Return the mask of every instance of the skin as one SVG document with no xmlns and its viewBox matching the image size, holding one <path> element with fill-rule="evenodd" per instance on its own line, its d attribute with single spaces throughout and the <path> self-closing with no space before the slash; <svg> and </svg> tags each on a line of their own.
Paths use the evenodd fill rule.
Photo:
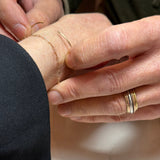
<svg viewBox="0 0 160 160">
<path fill-rule="evenodd" d="M 61 0 L 10 0 L 0 0 L 0 28 L 1 34 L 18 41 L 23 39 L 27 37 L 41 28 L 42 28 L 54 22 L 58 19 L 63 15 L 63 8 Z M 33 24 L 38 24 L 36 25 Z"/>
<path fill-rule="evenodd" d="M 30 55 L 37 65 L 41 73 L 45 83 L 47 91 L 49 91 L 54 85 L 58 83 L 59 80 L 65 79 L 70 76 L 74 75 L 74 71 L 67 68 L 64 62 L 65 57 L 70 47 L 67 42 L 63 38 L 59 36 L 57 31 L 59 31 L 64 34 L 71 43 L 73 45 L 74 45 L 80 41 L 87 38 L 94 34 L 98 33 L 101 30 L 107 27 L 111 24 L 110 23 L 107 18 L 103 15 L 99 14 L 81 14 L 77 15 L 68 15 L 63 17 L 57 22 L 49 26 L 42 29 L 35 33 L 31 36 L 19 42 L 19 43 Z M 83 34 L 80 32 L 83 31 Z M 73 26 L 74 23 L 74 28 Z M 72 27 L 72 32 L 71 30 Z M 38 36 L 33 36 L 36 35 Z M 57 58 L 58 55 L 58 60 Z"/>
<path fill-rule="evenodd" d="M 103 30 L 98 34 L 94 35 L 75 45 L 70 50 L 66 57 L 66 63 L 68 67 L 74 70 L 83 70 L 113 59 L 119 59 L 127 55 L 129 59 L 123 62 L 109 66 L 100 68 L 78 76 L 69 78 L 52 88 L 52 92 L 49 93 L 49 98 L 52 105 L 59 105 L 58 110 L 61 115 L 69 118 L 77 122 L 94 123 L 108 122 L 109 123 L 124 121 L 149 120 L 160 118 L 160 36 L 159 38 L 160 32 L 159 28 L 160 22 L 160 16 L 153 16 L 132 22 L 113 26 Z M 132 115 L 126 113 L 126 106 L 123 92 L 131 89 L 135 87 L 135 90 L 139 107 L 138 111 Z"/>
</svg>

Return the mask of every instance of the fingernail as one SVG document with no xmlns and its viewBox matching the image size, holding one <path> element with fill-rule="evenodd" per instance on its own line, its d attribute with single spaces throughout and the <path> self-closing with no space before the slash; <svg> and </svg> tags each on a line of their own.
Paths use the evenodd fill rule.
<svg viewBox="0 0 160 160">
<path fill-rule="evenodd" d="M 63 102 L 63 98 L 62 97 L 58 91 L 52 91 L 49 93 L 49 97 L 51 101 L 52 106 L 53 105 L 58 105 L 62 103 Z"/>
<path fill-rule="evenodd" d="M 13 27 L 14 32 L 16 33 L 16 35 L 14 34 L 15 37 L 17 38 L 17 40 L 19 40 L 25 38 L 27 32 L 27 28 L 23 25 L 22 24 L 17 24 Z M 17 37 L 17 36 L 19 36 Z M 17 35 L 17 36 L 16 36 Z"/>
<path fill-rule="evenodd" d="M 63 116 L 70 116 L 71 114 L 71 108 L 66 106 L 64 107 L 59 107 L 58 109 L 58 113 Z"/>
</svg>

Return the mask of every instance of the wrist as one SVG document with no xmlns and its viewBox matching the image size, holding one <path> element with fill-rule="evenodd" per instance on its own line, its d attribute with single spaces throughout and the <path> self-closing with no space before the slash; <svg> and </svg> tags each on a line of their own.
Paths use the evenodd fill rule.
<svg viewBox="0 0 160 160">
<path fill-rule="evenodd" d="M 69 70 L 65 67 L 64 61 L 65 55 L 68 51 L 68 49 L 60 37 L 58 36 L 57 31 L 58 30 L 52 28 L 52 33 L 46 32 L 42 32 L 46 30 L 44 30 L 37 32 L 32 36 L 31 36 L 20 42 L 19 43 L 29 54 L 37 65 L 41 73 L 45 83 L 46 87 L 47 91 L 48 90 L 59 81 L 62 79 L 64 79 Z"/>
</svg>

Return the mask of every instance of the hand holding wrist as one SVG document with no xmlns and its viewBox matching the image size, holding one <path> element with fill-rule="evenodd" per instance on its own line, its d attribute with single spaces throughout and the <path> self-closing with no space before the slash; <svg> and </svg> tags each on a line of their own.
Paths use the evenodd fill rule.
<svg viewBox="0 0 160 160">
<path fill-rule="evenodd" d="M 64 53 L 67 53 L 67 49 L 57 35 L 57 31 L 52 26 L 52 34 L 50 34 L 49 29 L 44 29 L 45 32 L 46 30 L 47 35 L 44 34 L 46 33 L 43 33 L 43 30 L 36 33 L 35 35 L 31 36 L 20 42 L 19 43 L 29 54 L 35 62 L 37 65 L 41 73 L 46 85 L 47 90 L 51 87 L 58 82 L 58 80 L 62 78 L 64 75 L 63 76 L 64 71 L 62 71 L 59 75 L 60 71 L 57 70 L 60 70 L 62 67 L 65 71 L 64 62 L 63 64 L 64 59 L 64 55 L 59 56 L 61 52 L 64 51 Z M 61 61 L 61 65 L 60 63 Z"/>
<path fill-rule="evenodd" d="M 40 35 L 39 37 L 37 36 L 31 36 L 24 40 L 19 43 L 31 56 L 37 65 L 39 69 L 40 70 L 45 82 L 47 90 L 48 90 L 53 86 L 60 80 L 67 78 L 69 73 L 70 74 L 74 72 L 74 71 L 67 68 L 64 63 L 65 57 L 69 49 L 68 43 L 62 37 L 58 36 L 58 31 L 62 32 L 67 38 L 71 43 L 73 45 L 74 45 L 78 42 L 88 38 L 89 37 L 103 29 L 109 26 L 106 17 L 100 14 L 81 14 L 77 15 L 68 15 L 63 17 L 57 22 L 45 28 L 40 30 L 33 35 Z M 74 23 L 74 28 L 73 26 Z"/>
</svg>

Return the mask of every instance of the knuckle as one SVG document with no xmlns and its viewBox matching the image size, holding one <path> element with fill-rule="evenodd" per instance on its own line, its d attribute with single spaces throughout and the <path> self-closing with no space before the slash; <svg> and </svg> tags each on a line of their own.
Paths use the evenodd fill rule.
<svg viewBox="0 0 160 160">
<path fill-rule="evenodd" d="M 77 46 L 76 45 L 74 49 L 72 49 L 72 51 L 70 53 L 69 58 L 67 58 L 66 62 L 68 66 L 75 69 L 77 68 L 82 64 L 87 64 L 88 60 L 86 59 L 88 59 L 86 55 L 85 56 L 86 50 L 87 49 L 84 43 L 83 44 L 82 42 L 81 47 Z M 81 54 L 78 54 L 79 53 Z"/>
<path fill-rule="evenodd" d="M 159 74 L 160 72 L 160 63 L 156 62 L 154 64 L 153 62 L 151 66 L 153 67 L 148 68 L 148 71 L 150 71 L 152 75 L 156 76 L 155 77 L 155 81 L 159 80 L 160 78 Z M 150 79 L 153 81 L 153 78 Z M 149 72 L 149 74 L 150 74 L 150 73 Z M 157 78 L 156 79 L 156 77 L 157 77 Z"/>
<path fill-rule="evenodd" d="M 39 20 L 40 21 L 42 21 L 44 25 L 46 25 L 50 24 L 50 19 L 48 15 L 46 14 L 48 13 L 43 12 L 40 10 L 35 8 L 35 10 L 36 14 L 35 14 Z"/>
<path fill-rule="evenodd" d="M 98 21 L 98 22 L 106 20 L 106 16 L 104 14 L 98 13 L 89 13 L 91 14 L 87 14 L 85 15 L 81 14 L 82 20 L 83 21 L 86 23 L 93 23 L 94 20 L 95 22 Z"/>
<path fill-rule="evenodd" d="M 116 91 L 121 90 L 121 86 L 119 78 L 117 76 L 116 72 L 111 70 L 107 70 L 104 75 L 104 79 L 105 83 L 102 87 L 103 87 L 102 89 L 103 91 L 106 87 L 103 86 L 107 86 L 110 93 L 116 93 Z M 100 91 L 101 93 L 101 90 Z"/>
<path fill-rule="evenodd" d="M 112 96 L 109 100 L 109 101 L 107 100 L 103 106 L 102 111 L 103 114 L 108 115 L 118 115 L 122 114 L 126 112 L 124 103 L 123 102 L 122 96 L 121 96 L 117 95 L 119 96 Z"/>
<path fill-rule="evenodd" d="M 65 94 L 69 97 L 73 97 L 71 98 L 75 99 L 80 97 L 79 89 L 76 87 L 76 82 L 72 79 L 73 80 L 69 81 L 67 85 L 65 91 L 66 89 L 65 93 L 66 92 Z"/>
<path fill-rule="evenodd" d="M 126 29 L 125 25 L 121 25 L 121 28 L 119 25 L 119 27 L 115 29 L 115 26 L 111 27 L 113 28 L 107 29 L 103 32 L 103 34 L 104 40 L 102 40 L 106 43 L 108 50 L 107 50 L 112 56 L 112 57 L 117 59 L 118 58 L 122 58 L 118 55 L 121 55 L 116 53 L 118 52 L 122 52 L 126 50 L 128 50 L 129 46 L 128 41 L 129 37 L 128 36 L 129 34 Z"/>
<path fill-rule="evenodd" d="M 72 24 L 73 21 L 74 23 L 77 18 L 76 15 L 72 14 L 66 14 L 68 15 L 63 15 L 65 16 L 61 17 L 59 21 L 63 21 L 67 23 L 68 23 L 68 21 Z"/>
<path fill-rule="evenodd" d="M 75 103 L 74 108 L 73 106 L 73 110 L 74 112 L 80 114 L 78 115 L 86 116 L 90 115 L 90 114 L 86 108 L 80 103 Z"/>
<path fill-rule="evenodd" d="M 123 104 L 123 99 L 122 95 L 118 96 L 113 98 L 113 104 L 114 102 L 112 109 L 113 107 L 113 112 L 115 115 L 120 114 L 122 114 L 126 112 L 124 102 Z"/>
<path fill-rule="evenodd" d="M 158 39 L 159 41 L 159 36 L 160 32 L 159 28 L 160 24 L 160 16 L 151 16 L 153 17 L 145 18 L 144 18 L 139 21 L 141 26 L 142 26 L 143 30 L 143 32 L 147 33 L 145 34 L 147 39 L 151 42 L 157 42 Z M 152 43 L 150 44 L 154 44 L 156 43 Z"/>
<path fill-rule="evenodd" d="M 97 23 L 98 25 L 98 23 L 106 21 L 107 17 L 106 19 L 106 16 L 100 13 L 92 13 L 88 14 L 79 14 L 78 16 L 74 14 L 72 14 L 66 15 L 61 18 L 61 20 L 67 21 L 68 19 L 72 24 L 72 22 L 77 23 L 77 18 L 80 20 L 78 21 L 82 23 L 80 24 L 85 24 L 87 27 L 87 25 L 89 26 L 94 24 L 92 23 Z"/>
</svg>

